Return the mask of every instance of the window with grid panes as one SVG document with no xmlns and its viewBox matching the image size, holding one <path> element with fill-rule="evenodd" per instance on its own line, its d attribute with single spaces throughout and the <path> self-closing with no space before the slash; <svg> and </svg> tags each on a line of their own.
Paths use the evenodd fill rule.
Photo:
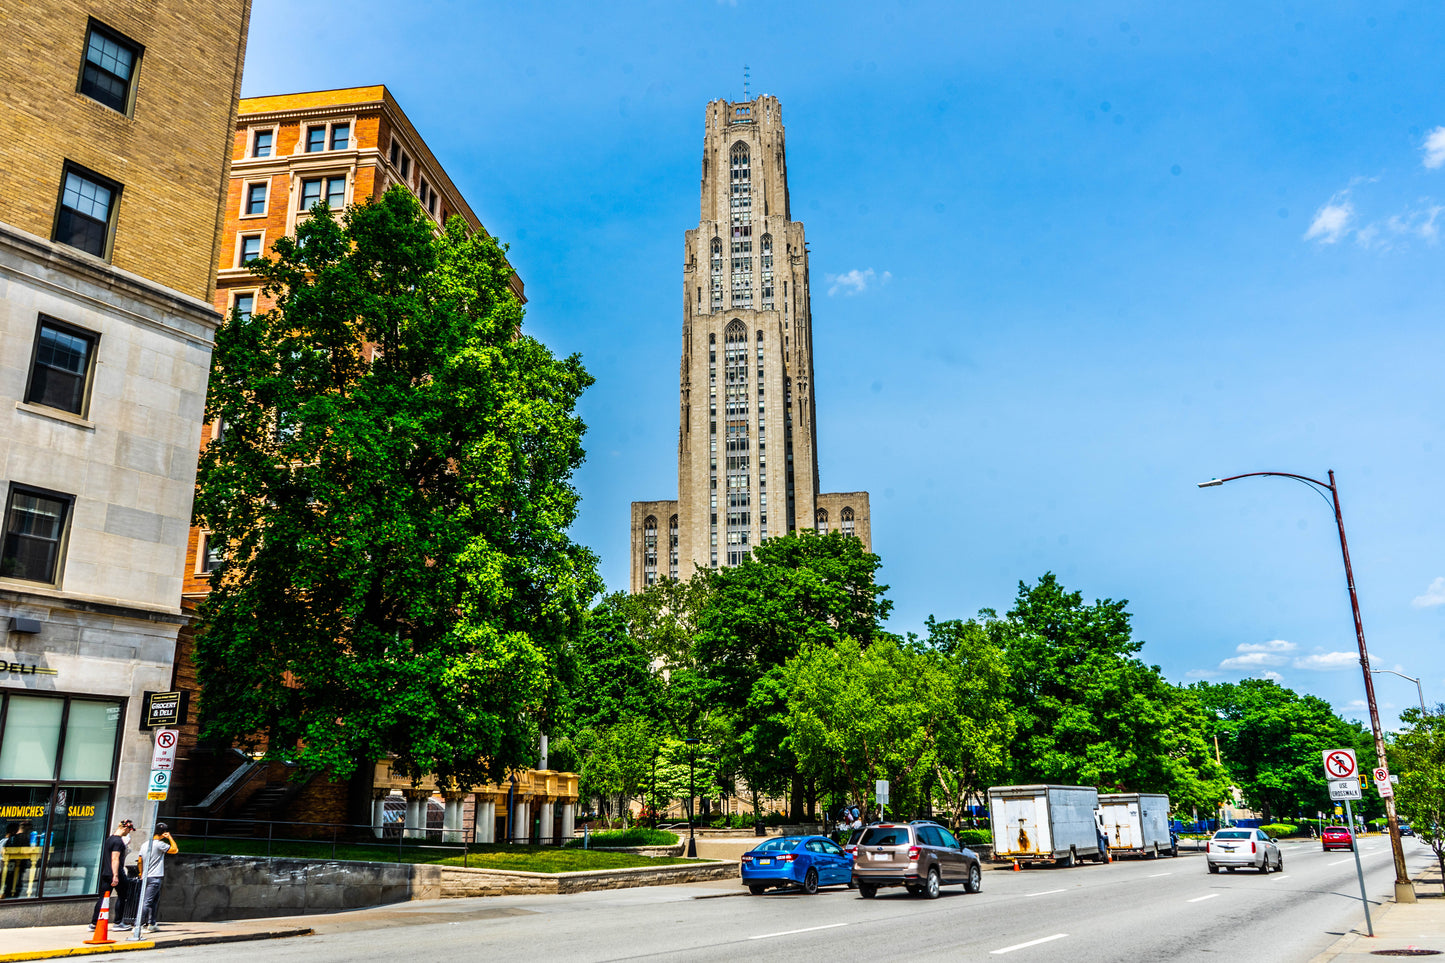
<svg viewBox="0 0 1445 963">
<path fill-rule="evenodd" d="M 88 31 L 79 87 L 80 93 L 120 113 L 128 112 L 132 83 L 142 50 L 139 46 L 93 21 Z"/>
<path fill-rule="evenodd" d="M 92 372 L 96 335 L 42 316 L 39 322 L 32 369 L 26 399 L 27 403 L 51 407 L 84 416 L 88 383 Z"/>
<path fill-rule="evenodd" d="M 99 257 L 104 257 L 120 193 L 120 185 L 77 166 L 67 164 L 62 174 L 62 186 L 54 240 Z"/>
</svg>

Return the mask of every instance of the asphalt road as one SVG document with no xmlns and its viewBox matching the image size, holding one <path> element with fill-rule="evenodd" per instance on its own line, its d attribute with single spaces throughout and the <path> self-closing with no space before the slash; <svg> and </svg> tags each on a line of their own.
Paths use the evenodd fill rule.
<svg viewBox="0 0 1445 963">
<path fill-rule="evenodd" d="M 1323 853 L 1316 842 L 1283 844 L 1284 872 L 1267 875 L 1246 871 L 1208 875 L 1202 855 L 1187 853 L 1173 859 L 1116 861 L 1112 865 L 986 872 L 981 894 L 969 895 L 953 885 L 936 902 L 913 898 L 900 889 L 883 891 L 871 902 L 846 889 L 825 890 L 813 897 L 791 894 L 711 898 L 737 890 L 724 883 L 553 896 L 443 901 L 399 907 L 392 920 L 343 931 L 344 913 L 311 938 L 156 951 L 165 961 L 294 960 L 322 963 L 377 959 L 533 959 L 550 961 L 665 960 L 981 960 L 1170 961 L 1213 960 L 1304 963 L 1363 920 L 1352 853 Z M 1372 903 L 1391 898 L 1393 874 L 1387 839 L 1365 839 L 1361 854 Z M 1406 849 L 1412 870 L 1430 856 L 1428 849 L 1407 838 Z"/>
</svg>

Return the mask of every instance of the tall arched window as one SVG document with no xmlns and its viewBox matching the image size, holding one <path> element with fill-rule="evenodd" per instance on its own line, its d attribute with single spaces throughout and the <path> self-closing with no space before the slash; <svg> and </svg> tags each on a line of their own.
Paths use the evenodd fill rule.
<svg viewBox="0 0 1445 963">
<path fill-rule="evenodd" d="M 816 530 L 819 535 L 826 535 L 828 531 L 828 513 L 826 509 L 818 508 L 815 513 L 815 520 Z"/>
<path fill-rule="evenodd" d="M 669 522 L 669 577 L 675 580 L 679 577 L 679 520 L 677 515 L 671 515 Z"/>
<path fill-rule="evenodd" d="M 840 525 L 842 534 L 846 536 L 855 536 L 855 530 L 854 513 L 851 507 L 844 507 L 840 513 Z"/>
<path fill-rule="evenodd" d="M 655 584 L 657 577 L 657 521 L 655 517 L 648 515 L 643 523 L 644 553 L 644 585 L 649 586 Z"/>
<path fill-rule="evenodd" d="M 750 155 L 747 145 L 738 141 L 730 151 L 731 305 L 735 307 L 751 307 L 753 302 L 752 284 L 753 280 L 751 222 L 751 184 Z"/>
<path fill-rule="evenodd" d="M 760 240 L 761 296 L 761 308 L 766 309 L 773 309 L 775 304 L 774 289 L 773 254 L 773 243 L 771 234 L 764 233 Z"/>
<path fill-rule="evenodd" d="M 712 310 L 717 311 L 723 309 L 723 245 L 720 238 L 714 237 L 711 243 L 711 255 L 710 262 L 711 306 Z"/>
<path fill-rule="evenodd" d="M 748 553 L 751 539 L 751 485 L 750 378 L 750 347 L 748 330 L 739 320 L 731 321 L 725 331 L 725 392 L 726 516 L 725 521 L 726 565 L 738 565 Z"/>
</svg>

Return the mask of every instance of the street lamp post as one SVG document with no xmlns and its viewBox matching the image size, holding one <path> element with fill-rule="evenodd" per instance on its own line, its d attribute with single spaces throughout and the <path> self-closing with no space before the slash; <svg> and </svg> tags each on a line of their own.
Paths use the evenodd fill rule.
<svg viewBox="0 0 1445 963">
<path fill-rule="evenodd" d="M 1338 531 L 1348 590 L 1356 633 L 1363 678 L 1377 757 L 1377 765 L 1383 769 L 1387 768 L 1385 745 L 1377 707 L 1365 638 L 1334 473 L 1330 469 L 1327 483 L 1302 475 L 1280 472 L 1252 472 L 1198 483 L 1200 488 L 1217 487 L 1227 482 L 1250 477 L 1286 477 L 1302 482 L 1321 492 L 1328 491 Z M 1384 797 L 1396 873 L 1395 888 L 1396 902 L 1416 903 L 1413 885 L 1407 870 L 1393 794 Z"/>
<path fill-rule="evenodd" d="M 689 793 L 688 808 L 689 838 L 687 852 L 689 858 L 696 858 L 696 848 L 694 831 L 695 791 L 694 783 L 695 777 L 695 765 L 696 747 L 701 741 L 696 737 L 684 739 L 684 743 L 688 745 L 690 750 L 689 765 Z"/>
<path fill-rule="evenodd" d="M 1385 669 L 1371 669 L 1371 673 L 1389 673 L 1416 684 L 1422 713 L 1422 717 L 1428 714 L 1423 696 L 1423 690 L 1421 686 L 1421 681 L 1419 678 L 1411 677 L 1395 670 Z"/>
</svg>

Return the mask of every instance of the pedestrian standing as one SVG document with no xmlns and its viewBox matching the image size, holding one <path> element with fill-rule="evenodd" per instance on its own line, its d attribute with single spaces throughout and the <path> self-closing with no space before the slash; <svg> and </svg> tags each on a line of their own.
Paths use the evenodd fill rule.
<svg viewBox="0 0 1445 963">
<path fill-rule="evenodd" d="M 133 822 L 124 819 L 119 821 L 114 832 L 103 841 L 98 882 L 99 893 L 90 924 L 93 929 L 97 923 L 100 911 L 108 893 L 113 896 L 112 905 L 115 909 L 114 919 L 118 922 L 125 902 L 127 837 L 133 830 Z"/>
<path fill-rule="evenodd" d="M 154 932 L 156 928 L 156 908 L 164 879 L 165 857 L 178 852 L 178 848 L 165 823 L 156 823 L 152 840 L 141 847 L 139 855 L 141 896 L 137 904 L 134 932 L 131 938 L 138 941 L 141 937 L 143 925 L 147 932 Z"/>
</svg>

